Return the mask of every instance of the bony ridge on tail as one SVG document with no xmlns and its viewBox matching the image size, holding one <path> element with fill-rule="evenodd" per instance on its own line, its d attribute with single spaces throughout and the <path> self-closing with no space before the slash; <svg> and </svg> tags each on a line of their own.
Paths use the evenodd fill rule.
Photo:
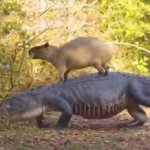
<svg viewBox="0 0 150 150">
<path fill-rule="evenodd" d="M 108 75 L 108 64 L 112 57 L 114 53 L 115 49 L 114 44 L 109 43 L 105 42 L 100 42 L 97 38 L 91 37 L 79 37 L 75 39 L 70 41 L 59 47 L 54 46 L 49 44 L 50 43 L 46 43 L 42 45 L 33 47 L 29 50 L 29 55 L 34 59 L 38 59 L 45 60 L 53 64 L 59 71 L 60 76 L 63 81 L 67 80 L 67 76 L 70 71 L 76 69 L 81 69 L 85 67 L 93 66 L 94 68 L 98 70 L 99 74 L 104 73 L 104 75 Z"/>
</svg>

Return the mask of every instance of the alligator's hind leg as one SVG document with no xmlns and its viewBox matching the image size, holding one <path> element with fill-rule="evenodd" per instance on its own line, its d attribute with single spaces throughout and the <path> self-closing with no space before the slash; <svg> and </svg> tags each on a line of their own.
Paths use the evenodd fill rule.
<svg viewBox="0 0 150 150">
<path fill-rule="evenodd" d="M 37 126 L 40 128 L 48 128 L 50 124 L 49 125 L 49 121 L 42 115 L 44 114 L 42 114 L 36 118 Z"/>
<path fill-rule="evenodd" d="M 138 105 L 134 103 L 133 103 L 129 105 L 127 109 L 129 113 L 134 119 L 134 120 L 126 124 L 123 125 L 126 127 L 131 127 L 143 125 L 147 120 L 147 116 L 144 110 Z"/>
</svg>

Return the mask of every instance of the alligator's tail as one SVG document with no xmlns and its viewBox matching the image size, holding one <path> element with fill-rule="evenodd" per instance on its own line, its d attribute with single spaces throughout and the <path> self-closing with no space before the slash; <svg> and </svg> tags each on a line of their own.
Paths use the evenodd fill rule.
<svg viewBox="0 0 150 150">
<path fill-rule="evenodd" d="M 134 98 L 134 99 L 138 104 L 148 107 L 150 107 L 150 81 L 143 82 L 141 81 L 133 80 L 130 84 L 129 88 L 130 96 Z"/>
</svg>

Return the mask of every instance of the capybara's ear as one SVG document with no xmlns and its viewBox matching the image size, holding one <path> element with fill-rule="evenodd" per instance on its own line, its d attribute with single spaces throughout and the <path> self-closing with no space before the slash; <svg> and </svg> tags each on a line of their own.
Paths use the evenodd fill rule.
<svg viewBox="0 0 150 150">
<path fill-rule="evenodd" d="M 47 41 L 44 46 L 47 47 L 49 46 L 49 43 Z"/>
</svg>

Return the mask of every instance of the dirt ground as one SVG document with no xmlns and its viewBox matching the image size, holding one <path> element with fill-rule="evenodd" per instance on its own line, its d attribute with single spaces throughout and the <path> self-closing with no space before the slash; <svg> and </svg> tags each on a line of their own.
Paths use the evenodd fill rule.
<svg viewBox="0 0 150 150">
<path fill-rule="evenodd" d="M 56 131 L 53 127 L 56 122 L 58 117 L 56 113 L 51 114 L 51 120 L 52 127 L 47 129 L 40 129 L 36 127 L 34 121 L 22 122 L 14 123 L 9 126 L 0 129 L 0 150 L 150 150 L 150 127 L 149 123 L 141 127 L 127 128 L 119 128 L 116 126 L 120 123 L 127 122 L 132 118 L 124 111 L 116 116 L 108 119 L 98 120 L 87 120 L 80 117 L 75 116 L 71 119 L 69 128 L 62 131 Z M 150 116 L 150 110 L 146 110 L 148 116 Z"/>
</svg>

